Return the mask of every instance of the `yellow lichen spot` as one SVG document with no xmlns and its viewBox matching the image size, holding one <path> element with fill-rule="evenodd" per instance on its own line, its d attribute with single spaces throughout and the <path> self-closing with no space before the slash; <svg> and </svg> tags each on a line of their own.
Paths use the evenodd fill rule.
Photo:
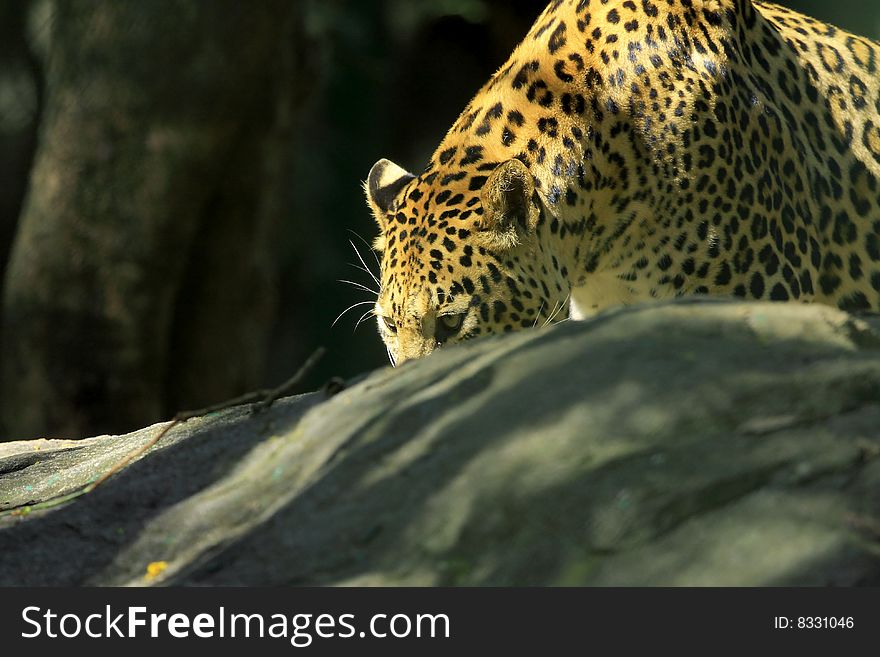
<svg viewBox="0 0 880 657">
<path fill-rule="evenodd" d="M 153 580 L 168 568 L 168 562 L 164 561 L 156 561 L 148 564 L 146 570 L 145 578 L 148 582 Z"/>
</svg>

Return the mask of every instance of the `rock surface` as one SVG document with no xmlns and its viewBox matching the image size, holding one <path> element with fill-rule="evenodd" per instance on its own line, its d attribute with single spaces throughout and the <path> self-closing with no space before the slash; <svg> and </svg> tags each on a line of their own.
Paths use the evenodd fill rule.
<svg viewBox="0 0 880 657">
<path fill-rule="evenodd" d="M 880 575 L 880 320 L 862 319 L 819 305 L 686 301 L 619 309 L 589 320 L 475 342 L 396 369 L 379 370 L 330 399 L 321 392 L 285 399 L 259 415 L 243 407 L 188 421 L 171 431 L 154 449 L 90 493 L 51 508 L 21 508 L 78 490 L 165 426 L 80 441 L 43 440 L 0 443 L 0 585 L 203 585 L 878 585 Z"/>
</svg>

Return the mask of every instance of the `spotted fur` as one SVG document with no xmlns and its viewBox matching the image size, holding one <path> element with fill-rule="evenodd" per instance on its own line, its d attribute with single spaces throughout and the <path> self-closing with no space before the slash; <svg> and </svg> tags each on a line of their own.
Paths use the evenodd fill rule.
<svg viewBox="0 0 880 657">
<path fill-rule="evenodd" d="M 880 87 L 878 44 L 774 4 L 749 0 L 557 0 L 550 3 L 510 58 L 467 106 L 417 177 L 382 159 L 369 174 L 365 191 L 381 232 L 374 246 L 382 252 L 381 287 L 375 309 L 383 339 L 396 362 L 426 355 L 441 345 L 594 313 L 609 305 L 700 294 L 784 301 L 813 301 L 851 309 L 880 310 Z"/>
</svg>

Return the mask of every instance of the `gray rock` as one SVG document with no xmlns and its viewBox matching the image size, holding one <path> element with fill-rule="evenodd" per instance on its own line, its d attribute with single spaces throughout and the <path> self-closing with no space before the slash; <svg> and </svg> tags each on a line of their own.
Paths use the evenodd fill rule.
<svg viewBox="0 0 880 657">
<path fill-rule="evenodd" d="M 473 342 L 394 369 L 379 370 L 329 400 L 319 392 L 280 401 L 260 415 L 242 407 L 189 421 L 172 430 L 153 450 L 89 494 L 22 514 L 22 507 L 75 492 L 165 426 L 80 441 L 21 441 L 0 445 L 0 584 L 109 585 L 137 584 L 588 585 L 880 585 L 880 323 L 817 305 L 684 301 L 619 309 L 586 321 Z M 147 577 L 149 563 L 167 563 L 166 569 Z"/>
</svg>

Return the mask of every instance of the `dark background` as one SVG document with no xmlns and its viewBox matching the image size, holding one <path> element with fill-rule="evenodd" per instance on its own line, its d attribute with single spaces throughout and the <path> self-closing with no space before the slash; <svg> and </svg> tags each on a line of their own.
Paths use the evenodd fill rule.
<svg viewBox="0 0 880 657">
<path fill-rule="evenodd" d="M 356 321 L 370 306 L 357 306 L 330 327 L 342 310 L 370 296 L 338 281 L 345 278 L 373 288 L 348 240 L 355 242 L 367 264 L 378 269 L 366 245 L 376 232 L 359 187 L 374 161 L 384 156 L 417 173 L 468 99 L 504 61 L 544 6 L 542 0 L 308 0 L 0 0 L 0 272 L 4 273 L 0 342 L 0 441 L 47 435 L 70 437 L 124 431 L 285 379 L 321 344 L 329 354 L 303 385 L 314 389 L 332 376 L 349 377 L 388 362 L 371 318 L 354 331 Z M 787 0 L 787 5 L 872 38 L 880 36 L 880 5 L 873 0 Z"/>
</svg>

